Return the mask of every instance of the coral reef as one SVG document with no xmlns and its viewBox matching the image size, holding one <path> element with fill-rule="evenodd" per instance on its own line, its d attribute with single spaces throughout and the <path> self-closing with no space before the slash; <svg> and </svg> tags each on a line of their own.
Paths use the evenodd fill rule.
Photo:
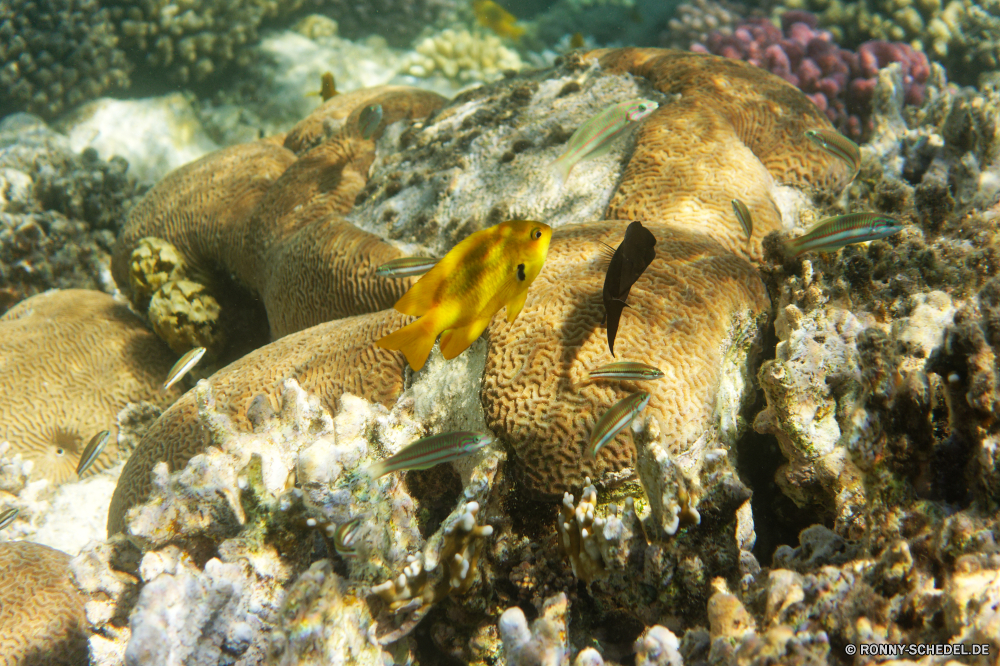
<svg viewBox="0 0 1000 666">
<path fill-rule="evenodd" d="M 50 118 L 82 102 L 128 85 L 131 66 L 119 45 L 113 13 L 98 0 L 43 0 L 36 2 L 12 0 L 0 5 L 0 117 L 15 111 L 27 111 Z"/>
<path fill-rule="evenodd" d="M 924 85 L 931 73 L 926 56 L 904 43 L 877 41 L 866 42 L 859 47 L 857 53 L 838 47 L 829 31 L 815 30 L 818 18 L 806 12 L 787 12 L 781 16 L 781 30 L 767 19 L 751 19 L 740 23 L 730 32 L 715 31 L 709 34 L 705 42 L 691 45 L 692 51 L 716 54 L 744 60 L 775 73 L 799 88 L 823 111 L 840 131 L 857 140 L 868 136 L 872 130 L 871 115 L 873 94 L 879 69 L 894 63 L 901 64 L 907 104 L 920 105 L 924 99 Z"/>
<path fill-rule="evenodd" d="M 695 0 L 691 2 L 685 2 L 677 6 L 674 17 L 669 20 L 667 29 L 659 37 L 660 46 L 682 50 L 688 50 L 693 43 L 705 43 L 711 33 L 717 32 L 723 35 L 730 35 L 744 18 L 747 11 L 743 5 L 725 0 L 721 2 L 714 0 Z"/>
<path fill-rule="evenodd" d="M 87 662 L 89 655 L 83 597 L 73 585 L 69 568 L 69 556 L 55 549 L 26 541 L 0 543 L 0 648 L 4 664 L 46 663 L 55 666 L 74 666 Z"/>
<path fill-rule="evenodd" d="M 466 83 L 481 81 L 491 81 L 500 77 L 504 71 L 519 71 L 523 65 L 517 52 L 504 46 L 499 38 L 494 35 L 479 32 L 471 33 L 466 30 L 458 31 L 447 29 L 438 34 L 424 39 L 415 47 L 416 53 L 405 59 L 402 65 L 402 71 L 410 75 L 423 78 L 437 74 Z"/>
<path fill-rule="evenodd" d="M 0 440 L 10 441 L 14 451 L 35 463 L 35 474 L 57 484 L 76 476 L 76 467 L 84 447 L 95 434 L 106 429 L 112 432 L 112 441 L 94 465 L 95 471 L 105 468 L 116 458 L 117 413 L 129 402 L 147 401 L 164 407 L 177 397 L 179 390 L 161 391 L 162 381 L 175 359 L 161 341 L 146 329 L 139 317 L 106 293 L 81 290 L 64 290 L 35 296 L 18 304 L 0 318 L 0 337 L 4 351 L 0 358 L 0 391 L 5 398 L 0 404 Z"/>
<path fill-rule="evenodd" d="M 118 157 L 104 163 L 91 149 L 74 155 L 65 137 L 51 130 L 39 118 L 26 114 L 13 114 L 0 121 L 0 313 L 24 298 L 52 288 L 83 288 L 113 291 L 114 287 L 107 275 L 110 247 L 136 192 L 135 187 L 126 177 L 127 163 Z"/>
</svg>

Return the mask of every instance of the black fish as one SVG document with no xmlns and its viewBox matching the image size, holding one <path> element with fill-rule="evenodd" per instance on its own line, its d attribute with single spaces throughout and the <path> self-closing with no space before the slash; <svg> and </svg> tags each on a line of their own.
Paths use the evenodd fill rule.
<svg viewBox="0 0 1000 666">
<path fill-rule="evenodd" d="M 614 250 L 609 264 L 603 289 L 603 299 L 606 311 L 607 329 L 609 349 L 614 357 L 613 347 L 622 311 L 628 305 L 625 301 L 631 288 L 655 257 L 656 239 L 650 231 L 642 226 L 639 221 L 634 221 L 627 227 L 623 242 Z"/>
</svg>

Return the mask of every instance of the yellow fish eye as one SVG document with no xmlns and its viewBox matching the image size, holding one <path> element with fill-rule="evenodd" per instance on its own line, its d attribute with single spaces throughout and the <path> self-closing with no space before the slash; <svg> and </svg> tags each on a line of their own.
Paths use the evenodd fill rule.
<svg viewBox="0 0 1000 666">
<path fill-rule="evenodd" d="M 542 237 L 542 232 L 540 228 L 535 228 L 531 231 L 530 236 L 532 240 L 538 240 Z"/>
</svg>

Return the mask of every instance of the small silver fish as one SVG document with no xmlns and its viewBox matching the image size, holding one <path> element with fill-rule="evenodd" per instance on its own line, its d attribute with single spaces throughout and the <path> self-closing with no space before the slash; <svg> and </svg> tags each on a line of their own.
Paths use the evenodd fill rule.
<svg viewBox="0 0 1000 666">
<path fill-rule="evenodd" d="M 0 530 L 2 530 L 9 526 L 17 517 L 19 513 L 19 508 L 11 508 L 0 513 Z"/>
<path fill-rule="evenodd" d="M 647 405 L 651 396 L 649 392 L 641 391 L 633 393 L 619 401 L 600 417 L 592 432 L 587 453 L 591 458 L 595 457 L 600 449 L 614 438 L 618 433 L 629 425 L 632 421 Z"/>
<path fill-rule="evenodd" d="M 753 220 L 749 208 L 741 201 L 734 198 L 731 202 L 735 213 L 747 237 L 749 247 L 753 232 Z"/>
<path fill-rule="evenodd" d="M 207 351 L 205 347 L 196 347 L 185 353 L 174 365 L 169 372 L 163 386 L 163 390 L 167 390 L 174 384 L 186 375 L 201 359 Z"/>
<path fill-rule="evenodd" d="M 843 161 L 852 171 L 850 182 L 857 176 L 861 165 L 861 154 L 859 146 L 851 140 L 838 132 L 828 129 L 812 129 L 805 132 L 807 138 L 826 152 Z"/>
<path fill-rule="evenodd" d="M 370 139 L 373 135 L 382 121 L 383 115 L 383 107 L 379 104 L 375 104 L 367 107 L 359 114 L 359 126 L 362 138 L 366 139 Z"/>
<path fill-rule="evenodd" d="M 630 361 L 623 361 L 610 363 L 588 373 L 589 379 L 635 380 L 655 380 L 663 377 L 664 373 L 657 368 L 643 363 Z"/>
<path fill-rule="evenodd" d="M 793 259 L 806 252 L 832 252 L 847 245 L 885 238 L 901 231 L 904 227 L 902 223 L 893 218 L 869 212 L 860 212 L 823 219 L 802 236 L 785 240 L 784 245 L 786 256 Z"/>
<path fill-rule="evenodd" d="M 386 278 L 399 278 L 415 276 L 424 274 L 432 268 L 438 263 L 439 259 L 423 257 L 405 257 L 387 262 L 379 266 L 375 272 L 376 276 Z"/>
<path fill-rule="evenodd" d="M 440 463 L 455 460 L 475 452 L 494 441 L 492 434 L 479 432 L 455 431 L 422 438 L 405 447 L 396 454 L 370 466 L 367 471 L 375 479 L 395 471 L 428 469 Z"/>
<path fill-rule="evenodd" d="M 334 538 L 334 544 L 336 552 L 343 557 L 357 557 L 357 549 L 354 544 L 355 537 L 357 536 L 357 529 L 361 521 L 361 517 L 357 517 L 338 526 Z"/>
<path fill-rule="evenodd" d="M 610 106 L 587 121 L 574 132 L 567 143 L 565 151 L 549 166 L 561 186 L 565 182 L 575 165 L 582 160 L 598 157 L 608 152 L 614 140 L 658 109 L 658 102 L 647 99 L 635 98 Z"/>
<path fill-rule="evenodd" d="M 76 470 L 78 477 L 83 475 L 100 455 L 110 439 L 111 434 L 109 430 L 103 430 L 92 437 L 82 453 Z"/>
</svg>

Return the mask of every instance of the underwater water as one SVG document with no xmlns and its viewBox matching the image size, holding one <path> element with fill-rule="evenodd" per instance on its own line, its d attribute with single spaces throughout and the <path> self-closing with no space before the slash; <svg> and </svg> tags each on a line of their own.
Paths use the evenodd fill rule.
<svg viewBox="0 0 1000 666">
<path fill-rule="evenodd" d="M 688 664 L 995 664 L 1000 653 L 1000 364 L 1000 1 L 778 0 L 767 2 L 616 0 L 177 0 L 0 0 L 0 665 L 279 664 Z"/>
</svg>

